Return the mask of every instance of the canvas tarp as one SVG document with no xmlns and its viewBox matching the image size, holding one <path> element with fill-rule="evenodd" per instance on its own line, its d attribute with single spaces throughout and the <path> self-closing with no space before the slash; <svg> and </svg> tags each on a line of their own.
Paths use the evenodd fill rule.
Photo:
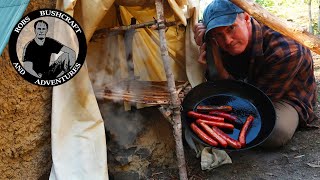
<svg viewBox="0 0 320 180">
<path fill-rule="evenodd" d="M 77 75 L 67 83 L 53 88 L 52 125 L 52 150 L 53 164 L 50 179 L 108 179 L 106 141 L 103 120 L 95 97 L 94 90 L 102 87 L 107 83 L 128 77 L 123 34 L 107 34 L 106 38 L 89 41 L 96 30 L 110 27 L 119 26 L 118 18 L 120 18 L 125 26 L 129 24 L 131 17 L 135 17 L 138 23 L 153 21 L 156 16 L 154 1 L 146 0 L 117 1 L 111 0 L 57 0 L 57 8 L 66 12 L 74 17 L 80 24 L 84 30 L 88 44 L 88 51 L 85 64 Z M 185 27 L 174 26 L 170 27 L 166 30 L 166 36 L 171 66 L 176 80 L 188 80 L 194 86 L 203 81 L 203 69 L 196 61 L 198 54 L 198 48 L 193 40 L 192 25 L 197 19 L 195 8 L 199 5 L 186 0 L 170 0 L 164 1 L 165 17 L 167 21 L 177 21 Z M 166 77 L 160 53 L 158 31 L 146 28 L 137 29 L 133 37 L 133 59 L 135 76 L 144 81 L 165 81 Z M 119 11 L 115 8 L 115 4 L 119 5 Z M 65 32 L 64 36 L 69 35 Z"/>
</svg>

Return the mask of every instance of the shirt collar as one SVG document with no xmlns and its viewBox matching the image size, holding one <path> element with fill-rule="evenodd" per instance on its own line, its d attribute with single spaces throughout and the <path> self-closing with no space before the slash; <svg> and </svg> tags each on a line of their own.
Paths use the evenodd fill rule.
<svg viewBox="0 0 320 180">
<path fill-rule="evenodd" d="M 261 26 L 255 19 L 251 18 L 252 26 L 252 39 L 251 44 L 252 50 L 251 57 L 263 56 L 263 39 L 262 28 Z"/>
</svg>

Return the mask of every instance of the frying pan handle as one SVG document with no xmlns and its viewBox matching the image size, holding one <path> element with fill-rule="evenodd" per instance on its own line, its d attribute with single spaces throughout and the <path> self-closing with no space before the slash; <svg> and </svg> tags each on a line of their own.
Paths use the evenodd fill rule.
<svg viewBox="0 0 320 180">
<path fill-rule="evenodd" d="M 212 81 L 216 79 L 217 79 L 218 75 L 217 69 L 216 69 L 214 61 L 214 57 L 212 53 L 212 46 L 210 40 L 207 39 L 209 38 L 205 38 L 206 44 L 206 59 L 207 67 L 205 76 L 208 81 Z"/>
</svg>

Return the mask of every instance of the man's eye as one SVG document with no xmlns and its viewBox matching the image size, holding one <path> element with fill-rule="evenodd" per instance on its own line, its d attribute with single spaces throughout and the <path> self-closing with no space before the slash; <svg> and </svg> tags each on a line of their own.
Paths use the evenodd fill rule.
<svg viewBox="0 0 320 180">
<path fill-rule="evenodd" d="M 234 32 L 236 28 L 236 27 L 232 25 L 228 27 L 227 32 L 228 33 L 234 33 Z"/>
</svg>

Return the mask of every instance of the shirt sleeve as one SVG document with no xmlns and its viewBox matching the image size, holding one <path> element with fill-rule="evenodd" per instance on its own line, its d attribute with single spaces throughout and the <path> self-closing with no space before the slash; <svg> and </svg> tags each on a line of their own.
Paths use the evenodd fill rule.
<svg viewBox="0 0 320 180">
<path fill-rule="evenodd" d="M 30 58 L 30 50 L 28 50 L 30 43 L 29 41 L 25 46 L 23 52 L 23 56 L 22 57 L 23 59 L 22 60 L 23 62 L 28 61 L 32 62 L 32 58 Z"/>
<path fill-rule="evenodd" d="M 48 45 L 50 48 L 52 53 L 59 53 L 61 49 L 63 46 L 64 45 L 59 42 L 53 39 L 49 38 L 48 37 L 49 43 L 49 45 Z"/>
</svg>

